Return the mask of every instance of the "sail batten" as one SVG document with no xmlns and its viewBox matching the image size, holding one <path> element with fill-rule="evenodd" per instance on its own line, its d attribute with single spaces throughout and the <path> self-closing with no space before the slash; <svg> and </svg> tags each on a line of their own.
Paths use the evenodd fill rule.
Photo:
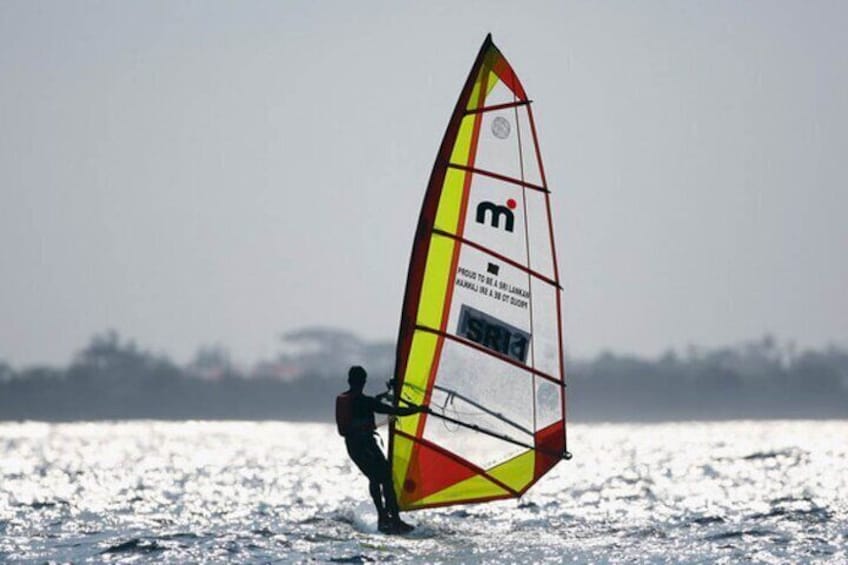
<svg viewBox="0 0 848 565">
<path fill-rule="evenodd" d="M 490 106 L 483 107 L 471 109 L 468 109 L 465 111 L 466 115 L 470 114 L 487 112 L 510 108 L 532 104 L 532 100 L 520 100 L 512 102 L 507 102 Z"/>
<path fill-rule="evenodd" d="M 545 193 L 549 192 L 544 186 L 532 184 L 520 179 L 510 177 L 490 171 L 484 169 L 476 168 L 454 163 L 448 163 L 447 166 L 456 169 L 472 173 L 486 176 L 527 188 Z"/>
<path fill-rule="evenodd" d="M 560 287 L 550 210 L 550 199 L 529 99 L 514 70 L 487 36 L 458 99 L 440 147 L 425 194 L 413 244 L 399 332 L 394 397 L 397 402 L 429 405 L 431 412 L 398 418 L 390 427 L 389 451 L 394 484 L 402 509 L 416 509 L 520 496 L 565 455 L 565 379 L 562 343 Z"/>
</svg>

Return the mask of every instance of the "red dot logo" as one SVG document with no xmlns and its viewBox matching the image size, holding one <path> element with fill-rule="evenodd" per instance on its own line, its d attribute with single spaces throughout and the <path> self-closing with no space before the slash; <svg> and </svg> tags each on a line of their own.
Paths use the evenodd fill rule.
<svg viewBox="0 0 848 565">
<path fill-rule="evenodd" d="M 511 199 L 508 199 L 506 203 L 509 209 L 515 209 L 517 205 L 517 203 L 514 199 L 510 198 Z"/>
</svg>

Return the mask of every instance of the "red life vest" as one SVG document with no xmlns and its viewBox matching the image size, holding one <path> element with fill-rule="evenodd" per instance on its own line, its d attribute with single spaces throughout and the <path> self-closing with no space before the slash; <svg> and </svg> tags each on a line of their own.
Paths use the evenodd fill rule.
<svg viewBox="0 0 848 565">
<path fill-rule="evenodd" d="M 342 436 L 346 436 L 352 426 L 353 420 L 353 397 L 348 391 L 337 396 L 336 401 L 335 414 L 338 433 Z"/>
<path fill-rule="evenodd" d="M 347 436 L 353 433 L 368 433 L 373 432 L 376 428 L 373 413 L 358 416 L 354 414 L 354 405 L 357 395 L 353 394 L 349 391 L 347 391 L 337 396 L 336 403 L 336 420 L 338 433 L 343 436 Z"/>
</svg>

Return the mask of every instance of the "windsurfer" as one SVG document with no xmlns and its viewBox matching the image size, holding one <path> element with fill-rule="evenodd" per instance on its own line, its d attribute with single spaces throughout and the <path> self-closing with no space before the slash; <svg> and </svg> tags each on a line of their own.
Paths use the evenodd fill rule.
<svg viewBox="0 0 848 565">
<path fill-rule="evenodd" d="M 395 407 L 382 403 L 383 394 L 376 397 L 367 396 L 363 392 L 367 377 L 365 369 L 360 366 L 352 366 L 348 373 L 349 390 L 337 397 L 336 404 L 336 419 L 339 433 L 344 436 L 348 454 L 355 464 L 369 480 L 369 491 L 378 513 L 378 527 L 381 532 L 392 533 L 402 533 L 410 531 L 414 528 L 400 519 L 398 505 L 392 482 L 390 469 L 387 460 L 375 441 L 375 413 L 387 414 L 397 416 L 405 416 L 426 411 L 422 406 Z"/>
</svg>

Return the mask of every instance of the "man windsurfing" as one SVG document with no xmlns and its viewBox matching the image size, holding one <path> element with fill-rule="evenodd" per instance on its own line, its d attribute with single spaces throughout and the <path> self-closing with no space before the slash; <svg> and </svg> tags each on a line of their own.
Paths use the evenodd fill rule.
<svg viewBox="0 0 848 565">
<path fill-rule="evenodd" d="M 365 369 L 360 366 L 352 366 L 348 373 L 349 390 L 338 396 L 336 400 L 336 421 L 340 435 L 344 436 L 348 454 L 356 465 L 369 480 L 369 491 L 378 513 L 378 529 L 385 533 L 406 533 L 414 528 L 400 519 L 398 505 L 392 483 L 390 468 L 386 459 L 375 440 L 375 413 L 404 416 L 426 411 L 422 406 L 396 407 L 386 405 L 381 401 L 384 395 L 373 397 L 367 396 L 363 392 L 367 377 Z"/>
</svg>

